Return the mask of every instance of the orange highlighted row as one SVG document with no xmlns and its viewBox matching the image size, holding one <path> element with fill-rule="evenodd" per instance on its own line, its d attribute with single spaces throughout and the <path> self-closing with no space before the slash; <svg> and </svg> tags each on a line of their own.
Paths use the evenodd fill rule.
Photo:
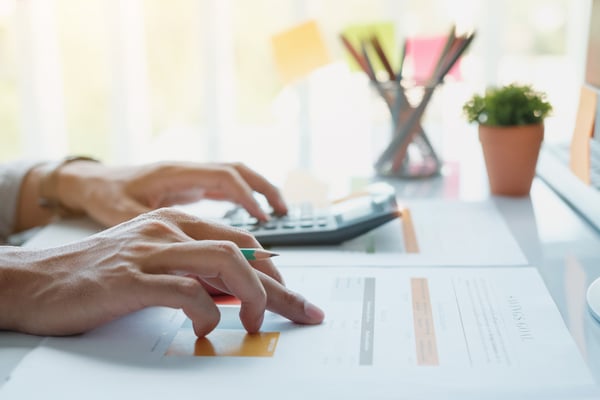
<svg viewBox="0 0 600 400">
<path fill-rule="evenodd" d="M 417 358 L 417 364 L 421 366 L 439 366 L 439 359 L 430 296 L 428 285 L 428 280 L 424 278 L 412 278 L 411 283 L 413 314 L 416 352 Z"/>
<path fill-rule="evenodd" d="M 272 357 L 276 349 L 279 338 L 279 332 L 262 332 L 249 334 L 242 330 L 216 329 L 207 336 L 203 338 L 197 338 L 192 329 L 181 329 L 177 334 L 166 352 L 166 356 L 184 356 L 225 357 L 229 356 L 238 357 Z"/>
</svg>

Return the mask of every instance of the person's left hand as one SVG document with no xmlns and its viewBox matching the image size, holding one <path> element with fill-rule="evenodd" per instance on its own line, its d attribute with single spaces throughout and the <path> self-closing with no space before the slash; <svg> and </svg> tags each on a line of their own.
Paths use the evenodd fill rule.
<svg viewBox="0 0 600 400">
<path fill-rule="evenodd" d="M 239 248 L 260 248 L 260 244 L 249 232 L 194 217 L 179 210 L 166 208 L 150 212 L 79 241 L 56 247 L 37 249 L 22 247 L 0 246 L 0 330 L 8 329 L 38 335 L 67 335 L 85 332 L 117 318 L 146 307 L 163 306 L 182 309 L 192 321 L 195 333 L 201 338 L 216 328 L 221 314 L 211 295 L 216 291 L 233 295 L 241 301 L 239 318 L 248 332 L 256 332 L 260 329 L 266 308 L 300 324 L 320 324 L 324 318 L 323 311 L 300 295 L 284 286 L 279 272 L 270 259 L 246 261 Z"/>
<path fill-rule="evenodd" d="M 139 166 L 111 167 L 98 163 L 83 161 L 69 163 L 61 169 L 58 182 L 58 192 L 61 202 L 73 210 L 81 210 L 100 223 L 106 226 L 112 226 L 154 209 L 172 205 L 193 202 L 203 198 L 232 201 L 241 205 L 253 216 L 262 221 L 267 221 L 268 217 L 253 196 L 254 191 L 263 194 L 275 213 L 283 215 L 287 213 L 287 207 L 277 188 L 261 175 L 241 163 L 213 164 L 205 164 L 178 162 L 163 162 Z"/>
</svg>

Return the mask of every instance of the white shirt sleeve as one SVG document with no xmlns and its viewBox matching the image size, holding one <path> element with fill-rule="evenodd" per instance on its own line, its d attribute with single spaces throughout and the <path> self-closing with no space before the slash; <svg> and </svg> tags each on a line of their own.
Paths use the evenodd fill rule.
<svg viewBox="0 0 600 400">
<path fill-rule="evenodd" d="M 19 198 L 20 190 L 22 182 L 29 170 L 40 163 L 40 161 L 28 160 L 19 160 L 0 164 L 0 244 L 5 242 L 9 235 L 13 233 Z"/>
</svg>

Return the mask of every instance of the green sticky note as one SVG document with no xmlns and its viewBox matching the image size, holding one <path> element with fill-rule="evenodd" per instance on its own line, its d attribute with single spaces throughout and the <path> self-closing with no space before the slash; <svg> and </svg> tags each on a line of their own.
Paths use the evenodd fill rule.
<svg viewBox="0 0 600 400">
<path fill-rule="evenodd" d="M 376 35 L 383 49 L 393 68 L 396 70 L 400 51 L 396 44 L 395 31 L 395 26 L 393 22 L 389 21 L 376 22 L 361 24 L 354 24 L 346 27 L 342 32 L 358 52 L 362 54 L 361 43 L 364 40 L 367 44 L 367 53 L 370 59 L 373 64 L 373 68 L 377 71 L 385 70 L 376 53 L 370 44 L 371 38 Z M 344 49 L 345 57 L 352 71 L 361 70 L 360 66 L 356 62 L 352 56 Z"/>
</svg>

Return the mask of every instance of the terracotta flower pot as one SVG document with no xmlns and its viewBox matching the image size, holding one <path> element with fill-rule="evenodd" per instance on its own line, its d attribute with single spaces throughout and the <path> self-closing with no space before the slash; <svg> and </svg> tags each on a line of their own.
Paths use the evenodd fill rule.
<svg viewBox="0 0 600 400">
<path fill-rule="evenodd" d="M 513 196 L 525 196 L 529 193 L 535 173 L 538 156 L 544 134 L 544 124 L 503 127 L 479 125 L 479 138 L 482 146 L 490 187 L 491 193 L 496 195 Z"/>
</svg>

